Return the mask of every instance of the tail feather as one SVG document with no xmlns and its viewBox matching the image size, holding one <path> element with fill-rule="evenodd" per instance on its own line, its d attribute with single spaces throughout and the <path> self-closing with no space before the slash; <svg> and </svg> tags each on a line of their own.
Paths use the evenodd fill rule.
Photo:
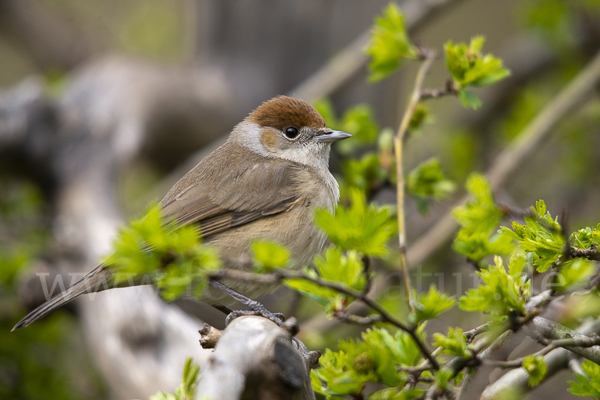
<svg viewBox="0 0 600 400">
<path fill-rule="evenodd" d="M 83 294 L 97 292 L 107 289 L 113 271 L 108 270 L 102 266 L 99 266 L 86 275 L 79 281 L 65 291 L 60 293 L 44 303 L 32 311 L 15 325 L 11 331 L 27 326 L 45 316 L 49 313 L 58 308 L 73 300 L 77 297 Z"/>
</svg>

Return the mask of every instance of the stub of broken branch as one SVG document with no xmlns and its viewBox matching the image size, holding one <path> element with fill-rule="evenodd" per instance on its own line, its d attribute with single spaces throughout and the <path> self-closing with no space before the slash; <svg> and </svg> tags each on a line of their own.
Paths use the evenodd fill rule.
<svg viewBox="0 0 600 400">
<path fill-rule="evenodd" d="M 220 337 L 221 337 L 222 331 L 206 323 L 205 323 L 202 328 L 198 331 L 201 336 L 199 341 L 202 348 L 207 349 L 211 349 L 215 347 Z"/>
</svg>

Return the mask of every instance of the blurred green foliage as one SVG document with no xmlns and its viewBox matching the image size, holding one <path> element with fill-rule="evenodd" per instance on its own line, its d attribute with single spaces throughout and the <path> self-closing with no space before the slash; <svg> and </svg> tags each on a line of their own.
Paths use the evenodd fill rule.
<svg viewBox="0 0 600 400">
<path fill-rule="evenodd" d="M 503 214 L 493 197 L 491 188 L 486 178 L 479 174 L 474 173 L 467 179 L 466 188 L 467 192 L 474 198 L 463 206 L 456 207 L 451 213 L 461 227 L 455 238 L 453 245 L 453 250 L 476 262 L 480 262 L 486 257 L 491 255 L 506 254 L 510 253 L 514 248 L 507 237 L 495 232 Z"/>
<path fill-rule="evenodd" d="M 179 226 L 163 221 L 160 208 L 156 204 L 142 217 L 132 221 L 129 225 L 121 229 L 113 245 L 114 253 L 105 259 L 103 265 L 114 270 L 115 285 L 126 284 L 131 280 L 148 279 L 148 283 L 155 283 L 161 290 L 161 295 L 168 301 L 174 300 L 187 292 L 196 297 L 201 297 L 204 288 L 208 280 L 208 274 L 219 269 L 221 265 L 220 259 L 215 249 L 201 244 L 200 233 L 196 226 Z"/>
<path fill-rule="evenodd" d="M 77 325 L 74 319 L 63 310 L 29 327 L 11 333 L 11 329 L 26 312 L 19 304 L 18 293 L 20 278 L 27 274 L 27 268 L 35 259 L 36 255 L 47 246 L 48 239 L 43 197 L 35 185 L 20 179 L 1 176 L 0 183 L 3 192 L 0 198 L 0 377 L 0 398 L 5 399 L 35 400 L 40 399 L 86 399 L 103 398 L 106 393 L 102 383 L 91 365 Z"/>
<path fill-rule="evenodd" d="M 411 337 L 403 331 L 397 331 L 393 336 L 388 330 L 381 328 L 374 328 L 368 330 L 361 335 L 361 340 L 339 341 L 339 351 L 333 352 L 329 349 L 321 356 L 319 368 L 311 372 L 312 384 L 315 392 L 327 395 L 361 394 L 367 382 L 375 383 L 379 382 L 394 389 L 385 389 L 387 394 L 391 390 L 398 392 L 404 391 L 403 386 L 408 382 L 408 376 L 404 373 L 397 373 L 396 365 L 409 367 L 418 365 L 422 358 L 418 348 Z M 413 398 L 423 393 L 422 389 L 408 389 L 406 394 L 411 397 L 388 397 L 391 398 Z M 383 393 L 371 395 L 382 399 Z M 418 334 L 423 337 L 422 328 Z M 327 382 L 327 386 L 323 386 L 322 382 Z M 330 397 L 335 399 L 340 397 Z"/>
<path fill-rule="evenodd" d="M 482 104 L 481 100 L 467 87 L 482 87 L 492 85 L 506 78 L 510 75 L 510 71 L 502 66 L 502 61 L 490 54 L 482 54 L 481 50 L 485 41 L 484 36 L 477 36 L 472 38 L 469 45 L 461 43 L 455 44 L 451 41 L 447 42 L 444 47 L 446 58 L 446 66 L 451 75 L 454 82 L 454 87 L 458 92 L 458 97 L 463 106 L 467 108 L 478 109 Z"/>
<path fill-rule="evenodd" d="M 423 214 L 427 213 L 432 200 L 442 200 L 448 197 L 454 192 L 456 185 L 451 180 L 447 179 L 442 171 L 440 163 L 437 158 L 432 158 L 419 165 L 409 173 L 406 179 L 406 191 L 414 200 L 419 211 Z"/>
</svg>

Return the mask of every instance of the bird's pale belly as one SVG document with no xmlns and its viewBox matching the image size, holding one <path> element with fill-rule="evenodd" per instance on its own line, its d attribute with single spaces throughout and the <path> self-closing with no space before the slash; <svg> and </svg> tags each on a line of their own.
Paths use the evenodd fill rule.
<svg viewBox="0 0 600 400">
<path fill-rule="evenodd" d="M 269 240 L 285 246 L 291 253 L 291 260 L 286 268 L 293 269 L 298 269 L 310 264 L 315 256 L 322 248 L 325 241 L 325 235 L 313 223 L 313 212 L 309 207 L 297 206 L 286 212 L 256 221 L 238 228 L 228 230 L 223 234 L 214 236 L 208 239 L 206 243 L 217 248 L 223 261 L 223 268 L 252 270 L 252 258 L 251 247 L 252 243 L 258 240 Z M 259 296 L 274 291 L 280 284 L 269 285 L 262 283 L 256 283 L 231 280 L 222 280 L 223 283 L 240 293 L 254 299 Z M 232 305 L 236 302 L 213 287 L 207 287 L 201 300 L 210 304 Z"/>
</svg>

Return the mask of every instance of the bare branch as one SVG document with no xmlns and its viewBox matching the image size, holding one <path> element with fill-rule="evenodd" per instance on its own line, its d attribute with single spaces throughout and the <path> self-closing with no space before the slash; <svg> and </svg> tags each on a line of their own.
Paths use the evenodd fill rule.
<svg viewBox="0 0 600 400">
<path fill-rule="evenodd" d="M 521 368 L 517 368 L 508 372 L 492 384 L 486 388 L 481 397 L 482 400 L 490 400 L 497 397 L 500 393 L 509 388 L 520 390 L 524 392 L 531 389 L 528 385 L 529 376 L 528 372 Z M 544 357 L 547 369 L 546 375 L 544 379 L 548 379 L 560 370 L 568 367 L 568 363 L 572 353 L 568 350 L 561 348 L 552 351 Z M 600 321 L 596 320 L 594 323 L 582 325 L 577 331 L 578 335 L 588 335 L 600 332 Z"/>
<path fill-rule="evenodd" d="M 234 319 L 223 332 L 207 364 L 202 369 L 197 391 L 199 397 L 226 400 L 236 400 L 242 398 L 257 398 L 306 400 L 315 398 L 310 381 L 310 366 L 293 343 L 289 333 L 268 319 L 255 316 L 245 316 Z"/>
<path fill-rule="evenodd" d="M 398 130 L 394 138 L 394 146 L 396 165 L 397 193 L 397 206 L 398 234 L 400 258 L 400 264 L 404 282 L 409 309 L 414 312 L 414 305 L 411 296 L 411 287 L 406 254 L 407 250 L 406 243 L 405 210 L 404 198 L 405 194 L 405 187 L 403 165 L 404 161 L 403 154 L 403 149 L 404 141 L 409 129 L 410 123 L 421 99 L 422 89 L 426 75 L 427 75 L 437 54 L 433 51 L 424 49 L 421 51 L 424 58 L 416 77 L 414 87 L 406 110 L 404 114 Z"/>
</svg>

